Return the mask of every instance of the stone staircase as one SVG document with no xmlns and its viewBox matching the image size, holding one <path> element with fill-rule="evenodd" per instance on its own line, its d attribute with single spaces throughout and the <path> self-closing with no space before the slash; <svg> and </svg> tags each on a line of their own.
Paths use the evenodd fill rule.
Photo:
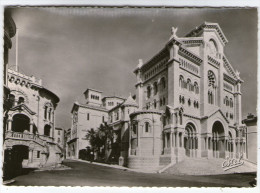
<svg viewBox="0 0 260 193">
<path fill-rule="evenodd" d="M 48 144 L 49 155 L 45 164 L 43 165 L 46 167 L 51 166 L 56 164 L 60 164 L 61 163 L 61 159 L 58 157 L 61 157 L 57 154 L 58 150 L 57 152 L 58 147 L 57 144 Z"/>
<path fill-rule="evenodd" d="M 223 159 L 217 159 L 197 158 L 188 158 L 184 160 L 183 161 L 176 164 L 164 171 L 164 173 L 166 173 L 178 175 L 215 175 L 222 174 L 239 173 L 256 172 L 257 170 L 257 166 L 248 162 L 244 160 L 243 161 L 243 165 L 224 171 L 222 165 L 225 160 Z"/>
</svg>

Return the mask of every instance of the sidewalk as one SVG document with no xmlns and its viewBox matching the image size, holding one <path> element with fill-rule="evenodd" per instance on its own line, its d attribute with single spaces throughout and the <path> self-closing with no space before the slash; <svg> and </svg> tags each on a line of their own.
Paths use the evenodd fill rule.
<svg viewBox="0 0 260 193">
<path fill-rule="evenodd" d="M 81 162 L 86 163 L 98 165 L 112 168 L 119 169 L 126 171 L 129 171 L 141 173 L 157 173 L 157 169 L 156 171 L 145 170 L 141 169 L 133 169 L 122 166 L 102 163 L 96 162 L 92 162 L 84 160 L 78 159 L 69 159 L 67 160 L 72 160 Z"/>
</svg>

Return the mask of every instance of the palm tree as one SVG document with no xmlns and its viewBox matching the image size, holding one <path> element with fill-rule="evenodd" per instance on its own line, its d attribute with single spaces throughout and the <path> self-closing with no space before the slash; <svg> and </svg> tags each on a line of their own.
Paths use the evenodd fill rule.
<svg viewBox="0 0 260 193">
<path fill-rule="evenodd" d="M 97 133 L 92 127 L 91 129 L 87 131 L 86 138 L 90 143 L 90 144 L 93 150 L 94 149 L 95 149 L 97 145 Z"/>
</svg>

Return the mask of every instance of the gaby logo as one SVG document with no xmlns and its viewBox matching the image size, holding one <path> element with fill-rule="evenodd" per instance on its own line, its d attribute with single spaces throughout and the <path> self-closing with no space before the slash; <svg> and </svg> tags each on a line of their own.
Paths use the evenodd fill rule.
<svg viewBox="0 0 260 193">
<path fill-rule="evenodd" d="M 244 162 L 242 160 L 243 157 L 242 154 L 238 157 L 240 158 L 232 158 L 226 157 L 225 161 L 222 163 L 222 167 L 224 171 L 240 166 L 244 164 Z"/>
</svg>

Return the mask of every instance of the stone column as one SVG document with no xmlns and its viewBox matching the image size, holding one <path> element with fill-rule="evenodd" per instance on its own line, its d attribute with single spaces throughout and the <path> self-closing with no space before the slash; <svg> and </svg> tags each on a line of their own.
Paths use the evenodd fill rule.
<svg viewBox="0 0 260 193">
<path fill-rule="evenodd" d="M 170 148 L 172 149 L 173 146 L 172 141 L 173 141 L 172 136 L 173 133 L 171 131 L 169 132 L 170 136 Z"/>
<path fill-rule="evenodd" d="M 30 131 L 29 131 L 32 135 L 33 131 L 33 121 L 31 119 L 30 124 Z"/>
<path fill-rule="evenodd" d="M 12 129 L 12 119 L 8 119 L 7 123 L 8 121 L 8 131 L 11 131 Z"/>
<path fill-rule="evenodd" d="M 28 163 L 32 163 L 33 161 L 33 149 L 29 149 L 29 152 Z"/>
<path fill-rule="evenodd" d="M 129 142 L 128 155 L 129 157 L 131 154 L 131 146 L 132 132 L 132 126 L 130 126 L 129 129 Z"/>
<path fill-rule="evenodd" d="M 205 140 L 205 150 L 208 150 L 208 137 L 206 137 Z"/>
<path fill-rule="evenodd" d="M 141 153 L 141 145 L 140 140 L 141 128 L 138 122 L 138 131 L 137 135 L 138 145 L 137 144 L 138 150 L 138 154 L 140 157 Z"/>
<path fill-rule="evenodd" d="M 177 148 L 181 147 L 179 145 L 180 138 L 179 140 L 179 132 L 177 130 L 176 135 L 176 148 Z"/>
</svg>

